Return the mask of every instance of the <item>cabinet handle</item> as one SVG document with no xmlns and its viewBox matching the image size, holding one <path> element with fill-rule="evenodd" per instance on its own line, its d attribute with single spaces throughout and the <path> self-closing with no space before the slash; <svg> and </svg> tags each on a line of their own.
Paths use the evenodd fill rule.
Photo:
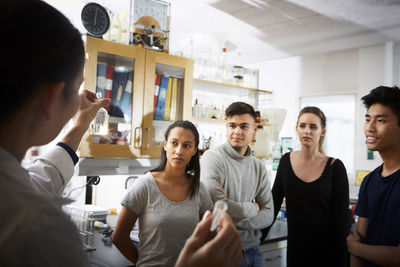
<svg viewBox="0 0 400 267">
<path fill-rule="evenodd" d="M 145 150 L 149 150 L 150 149 L 151 137 L 151 128 L 145 128 L 148 134 L 148 139 L 147 144 Z"/>
<path fill-rule="evenodd" d="M 137 127 L 135 128 L 134 139 L 134 148 L 139 149 L 141 149 L 142 145 L 142 129 L 141 127 Z M 137 130 L 139 130 L 139 137 L 140 139 L 139 146 L 136 146 L 136 142 Z"/>
<path fill-rule="evenodd" d="M 264 261 L 265 262 L 275 262 L 281 260 L 282 257 L 280 255 L 273 257 L 269 258 L 265 258 Z"/>
</svg>

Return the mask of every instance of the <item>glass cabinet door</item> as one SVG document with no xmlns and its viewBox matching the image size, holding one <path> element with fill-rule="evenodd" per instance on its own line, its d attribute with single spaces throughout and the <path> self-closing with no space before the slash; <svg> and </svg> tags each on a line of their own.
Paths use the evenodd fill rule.
<svg viewBox="0 0 400 267">
<path fill-rule="evenodd" d="M 143 114 L 142 110 L 144 81 L 144 68 L 145 50 L 136 47 L 124 45 L 95 38 L 87 37 L 86 44 L 86 52 L 85 81 L 84 88 L 89 90 L 95 92 L 98 98 L 111 98 L 111 103 L 99 112 L 92 123 L 81 144 L 79 151 L 81 157 L 139 157 L 141 148 L 143 144 L 142 131 L 140 126 Z"/>
<path fill-rule="evenodd" d="M 145 82 L 144 105 L 144 115 L 142 124 L 143 134 L 143 143 L 141 155 L 145 157 L 159 158 L 164 139 L 164 134 L 169 125 L 176 120 L 191 120 L 191 108 L 192 91 L 193 79 L 193 60 L 175 56 L 159 52 L 147 50 L 146 53 L 146 67 Z"/>
<path fill-rule="evenodd" d="M 133 70 L 134 60 L 130 58 L 99 52 L 97 57 L 96 86 L 96 94 L 98 98 L 110 98 L 112 102 L 99 112 L 93 124 L 91 124 L 90 131 L 93 136 L 92 140 L 93 144 L 131 145 L 131 140 L 132 96 Z M 101 112 L 105 110 L 107 112 Z"/>
</svg>

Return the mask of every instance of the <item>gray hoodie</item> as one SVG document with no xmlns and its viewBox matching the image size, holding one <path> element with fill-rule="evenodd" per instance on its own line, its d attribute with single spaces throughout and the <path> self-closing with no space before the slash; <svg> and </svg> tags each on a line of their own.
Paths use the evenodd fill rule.
<svg viewBox="0 0 400 267">
<path fill-rule="evenodd" d="M 206 151 L 201 159 L 201 179 L 209 191 L 214 204 L 219 199 L 225 200 L 228 204 L 228 212 L 240 233 L 243 249 L 247 249 L 259 244 L 259 239 L 261 235 L 260 229 L 267 227 L 273 222 L 273 217 L 274 213 L 272 196 L 266 168 L 262 161 L 252 156 L 250 148 L 247 149 L 245 156 L 241 155 L 234 150 L 228 142 L 215 149 Z M 253 201 L 258 203 L 260 210 L 256 211 Z M 226 192 L 227 196 L 225 196 L 224 191 Z"/>
</svg>

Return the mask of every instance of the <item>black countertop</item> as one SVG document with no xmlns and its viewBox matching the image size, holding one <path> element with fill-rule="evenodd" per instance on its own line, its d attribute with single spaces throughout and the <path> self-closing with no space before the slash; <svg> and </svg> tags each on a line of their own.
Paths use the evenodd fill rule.
<svg viewBox="0 0 400 267">
<path fill-rule="evenodd" d="M 111 266 L 120 267 L 134 266 L 134 264 L 124 257 L 119 251 L 112 243 L 110 238 L 108 238 L 108 241 L 102 241 L 103 235 L 99 230 L 95 230 L 93 237 L 93 246 L 97 249 L 90 251 L 86 252 L 90 266 L 96 266 L 107 267 Z"/>
<path fill-rule="evenodd" d="M 102 233 L 104 229 L 94 229 L 93 236 L 90 245 L 94 247 L 95 249 L 86 252 L 87 256 L 90 266 L 112 267 L 122 267 L 133 266 L 135 265 L 126 258 L 120 252 L 112 243 L 111 236 L 107 237 Z M 113 229 L 115 228 L 116 221 L 118 217 L 117 215 L 108 215 L 106 221 L 109 226 Z"/>
<path fill-rule="evenodd" d="M 265 239 L 261 245 L 275 242 L 285 240 L 287 239 L 287 221 L 285 220 L 276 220 L 272 226 L 268 234 Z"/>
</svg>

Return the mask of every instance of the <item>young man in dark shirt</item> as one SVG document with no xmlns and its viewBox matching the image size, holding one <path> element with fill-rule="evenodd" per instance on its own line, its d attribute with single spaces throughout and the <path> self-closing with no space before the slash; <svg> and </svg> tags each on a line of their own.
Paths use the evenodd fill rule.
<svg viewBox="0 0 400 267">
<path fill-rule="evenodd" d="M 363 102 L 367 109 L 366 119 L 364 129 L 368 150 L 378 151 L 384 163 L 364 178 L 360 189 L 356 212 L 359 217 L 357 228 L 347 238 L 348 249 L 351 254 L 351 266 L 400 266 L 400 89 L 396 87 L 387 87 L 381 86 L 374 89 L 367 95 L 362 98 Z"/>
</svg>

